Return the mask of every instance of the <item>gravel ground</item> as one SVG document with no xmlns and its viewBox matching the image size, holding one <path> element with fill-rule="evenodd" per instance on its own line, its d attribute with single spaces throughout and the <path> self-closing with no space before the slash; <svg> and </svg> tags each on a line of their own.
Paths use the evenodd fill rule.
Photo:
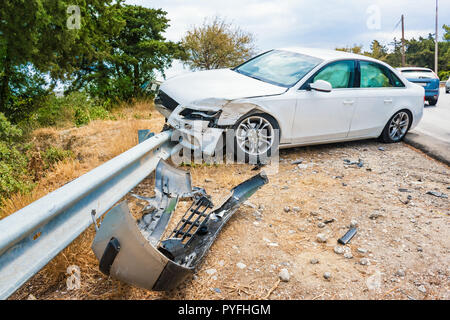
<svg viewBox="0 0 450 320">
<path fill-rule="evenodd" d="M 224 228 L 195 275 L 176 290 L 168 293 L 157 293 L 131 287 L 103 276 L 97 269 L 96 261 L 88 247 L 94 236 L 92 228 L 83 234 L 75 245 L 82 246 L 85 250 L 71 255 L 67 252 L 58 262 L 62 267 L 51 285 L 44 279 L 55 278 L 55 267 L 51 271 L 44 269 L 17 292 L 12 299 L 23 299 L 33 297 L 40 299 L 449 299 L 450 259 L 449 199 L 426 193 L 432 191 L 450 196 L 450 183 L 449 168 L 402 143 L 386 145 L 373 140 L 281 150 L 279 174 L 269 176 L 270 182 L 255 194 L 247 205 L 242 206 Z M 194 185 L 204 187 L 216 203 L 227 196 L 230 188 L 254 174 L 249 165 L 223 165 L 219 166 L 196 166 L 191 169 Z M 70 264 L 81 265 L 81 290 L 66 291 L 64 270 Z M 350 226 L 356 226 L 357 234 L 346 246 L 338 246 L 337 239 L 346 233 Z M 152 195 L 152 179 L 147 179 L 133 191 L 145 195 Z M 137 212 L 137 202 L 128 197 L 132 211 Z M 181 203 L 177 212 L 181 213 L 187 204 Z M 301 164 L 291 164 L 296 160 L 302 160 Z"/>
</svg>

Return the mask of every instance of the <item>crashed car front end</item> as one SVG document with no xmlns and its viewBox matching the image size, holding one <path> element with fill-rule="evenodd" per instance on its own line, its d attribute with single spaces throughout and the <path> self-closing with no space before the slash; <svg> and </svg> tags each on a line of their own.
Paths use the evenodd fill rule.
<svg viewBox="0 0 450 320">
<path fill-rule="evenodd" d="M 212 155 L 216 149 L 219 141 L 225 131 L 233 126 L 236 117 L 229 118 L 230 113 L 226 107 L 232 101 L 224 99 L 207 99 L 190 103 L 186 105 L 182 105 L 177 103 L 162 91 L 160 93 L 155 101 L 155 107 L 167 120 L 166 124 L 177 132 L 173 135 L 178 137 L 181 144 L 185 147 L 192 150 L 199 150 L 208 155 Z"/>
</svg>

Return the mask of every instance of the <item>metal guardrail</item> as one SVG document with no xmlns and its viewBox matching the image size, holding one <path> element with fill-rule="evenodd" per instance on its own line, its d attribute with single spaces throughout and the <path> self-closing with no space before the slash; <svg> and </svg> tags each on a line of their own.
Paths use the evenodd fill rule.
<svg viewBox="0 0 450 320">
<path fill-rule="evenodd" d="M 160 159 L 168 159 L 171 155 L 180 150 L 181 146 L 170 141 L 172 131 L 166 131 L 152 137 L 129 150 L 18 211 L 0 221 L 0 299 L 6 299 L 30 278 L 40 270 L 93 223 L 93 217 L 99 218 L 155 169 Z"/>
</svg>

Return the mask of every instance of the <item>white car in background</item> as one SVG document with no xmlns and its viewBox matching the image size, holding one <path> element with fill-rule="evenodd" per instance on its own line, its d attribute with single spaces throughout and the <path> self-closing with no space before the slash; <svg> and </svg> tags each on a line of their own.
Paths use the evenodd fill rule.
<svg viewBox="0 0 450 320">
<path fill-rule="evenodd" d="M 200 148 L 209 155 L 215 150 L 222 135 L 233 128 L 234 146 L 247 156 L 270 155 L 277 147 L 282 148 L 380 137 L 384 141 L 388 143 L 401 141 L 408 131 L 417 125 L 423 115 L 424 101 L 424 88 L 406 80 L 402 74 L 387 64 L 372 58 L 338 51 L 315 49 L 290 48 L 267 51 L 235 68 L 195 72 L 176 76 L 164 82 L 155 101 L 156 107 L 167 119 L 167 125 L 190 137 L 181 142 L 194 150 Z"/>
<path fill-rule="evenodd" d="M 445 85 L 445 87 L 446 93 L 450 93 L 450 76 Z"/>
</svg>

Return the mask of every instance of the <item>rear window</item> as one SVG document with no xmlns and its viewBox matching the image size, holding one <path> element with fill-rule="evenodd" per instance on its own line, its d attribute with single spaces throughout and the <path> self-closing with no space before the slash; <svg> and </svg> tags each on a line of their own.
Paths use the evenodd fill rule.
<svg viewBox="0 0 450 320">
<path fill-rule="evenodd" d="M 436 78 L 436 77 L 433 71 L 431 70 L 411 69 L 407 69 L 409 70 L 401 70 L 402 74 L 406 77 L 415 78 L 427 78 L 432 79 Z"/>
</svg>

